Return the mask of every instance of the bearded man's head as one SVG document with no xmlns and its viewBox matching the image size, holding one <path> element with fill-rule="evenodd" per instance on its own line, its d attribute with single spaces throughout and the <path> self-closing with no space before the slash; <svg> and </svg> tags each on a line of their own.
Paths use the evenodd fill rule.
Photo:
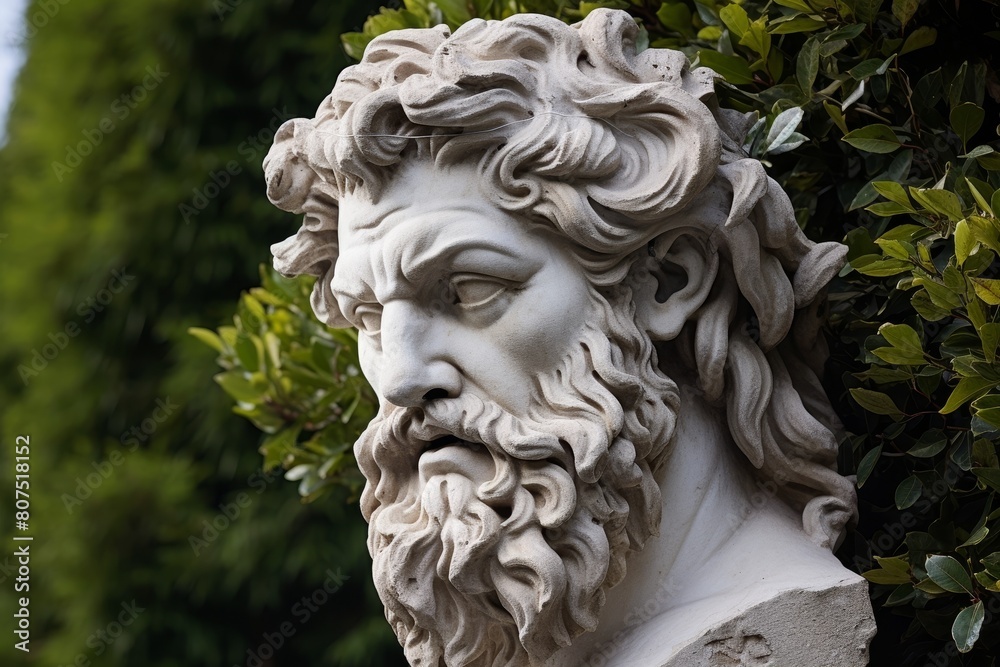
<svg viewBox="0 0 1000 667">
<path fill-rule="evenodd" d="M 804 529 L 815 542 L 832 548 L 855 511 L 853 489 L 835 470 L 834 420 L 817 378 L 825 352 L 816 326 L 822 288 L 843 262 L 841 246 L 811 243 L 800 233 L 788 197 L 740 147 L 749 124 L 741 114 L 718 109 L 709 70 L 690 70 L 681 52 L 636 49 L 637 26 L 626 13 L 598 9 L 574 27 L 543 16 L 521 15 L 499 22 L 472 21 L 452 34 L 445 28 L 396 31 L 372 41 L 361 63 L 345 70 L 313 120 L 292 120 L 280 129 L 265 164 L 271 201 L 306 218 L 297 235 L 273 247 L 276 267 L 284 273 L 317 275 L 312 307 L 331 326 L 357 326 L 363 370 L 381 399 L 381 411 L 354 448 L 367 483 L 362 499 L 378 592 L 411 665 L 535 665 L 597 624 L 605 592 L 626 576 L 626 557 L 658 530 L 662 503 L 655 473 L 668 461 L 683 383 L 695 387 L 704 400 L 724 407 L 733 440 L 757 476 L 780 482 L 779 497 L 802 514 Z"/>
</svg>

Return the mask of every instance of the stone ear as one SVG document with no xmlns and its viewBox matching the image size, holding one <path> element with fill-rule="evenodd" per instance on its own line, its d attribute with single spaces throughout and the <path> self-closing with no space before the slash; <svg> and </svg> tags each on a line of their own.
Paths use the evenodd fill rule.
<svg viewBox="0 0 1000 667">
<path fill-rule="evenodd" d="M 678 335 L 683 327 L 706 301 L 714 283 L 718 270 L 718 253 L 706 240 L 684 232 L 673 232 L 655 239 L 650 245 L 650 256 L 642 266 L 635 269 L 634 295 L 637 321 L 655 340 L 671 340 Z"/>
</svg>

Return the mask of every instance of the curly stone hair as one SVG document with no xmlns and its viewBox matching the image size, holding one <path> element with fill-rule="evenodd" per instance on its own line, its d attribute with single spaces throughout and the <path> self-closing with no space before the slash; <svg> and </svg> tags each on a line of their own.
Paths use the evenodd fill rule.
<svg viewBox="0 0 1000 667">
<path fill-rule="evenodd" d="M 306 216 L 296 236 L 271 247 L 281 273 L 319 276 L 311 301 L 317 316 L 333 326 L 348 326 L 330 289 L 338 255 L 338 201 L 346 192 L 375 199 L 405 161 L 425 160 L 441 166 L 470 162 L 478 167 L 483 194 L 501 208 L 561 231 L 597 289 L 633 293 L 638 273 L 669 264 L 678 248 L 698 248 L 714 281 L 705 302 L 678 331 L 648 333 L 661 350 L 670 345 L 692 370 L 707 401 L 724 404 L 733 440 L 762 478 L 776 482 L 777 494 L 802 514 L 804 528 L 816 543 L 834 549 L 857 510 L 853 483 L 836 472 L 836 418 L 818 379 L 827 353 L 819 328 L 824 287 L 841 267 L 846 249 L 838 243 L 812 243 L 799 230 L 788 196 L 740 146 L 752 119 L 717 106 L 711 70 L 689 68 L 684 54 L 667 49 L 636 50 L 637 26 L 627 13 L 599 8 L 573 27 L 543 15 L 517 15 L 501 22 L 471 21 L 451 34 L 446 27 L 395 31 L 372 40 L 361 63 L 344 70 L 314 119 L 295 119 L 282 126 L 265 161 L 268 197 L 279 208 Z"/>
</svg>

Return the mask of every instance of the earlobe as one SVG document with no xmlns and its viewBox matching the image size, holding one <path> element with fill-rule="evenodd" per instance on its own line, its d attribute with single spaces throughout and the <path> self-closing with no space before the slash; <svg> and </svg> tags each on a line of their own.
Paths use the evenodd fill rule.
<svg viewBox="0 0 1000 667">
<path fill-rule="evenodd" d="M 717 251 L 709 247 L 707 242 L 688 233 L 671 233 L 656 239 L 651 246 L 651 255 L 642 269 L 637 267 L 634 288 L 637 319 L 654 340 L 670 340 L 676 337 L 684 326 L 705 302 L 715 281 L 719 263 Z"/>
</svg>

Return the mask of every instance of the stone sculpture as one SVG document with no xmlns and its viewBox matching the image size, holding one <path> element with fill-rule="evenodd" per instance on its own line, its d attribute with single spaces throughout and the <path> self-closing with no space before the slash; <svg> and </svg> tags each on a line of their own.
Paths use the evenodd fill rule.
<svg viewBox="0 0 1000 667">
<path fill-rule="evenodd" d="M 857 512 L 853 484 L 836 472 L 835 418 L 817 377 L 826 355 L 819 328 L 824 286 L 842 265 L 845 249 L 836 243 L 813 244 L 797 228 L 789 198 L 740 147 L 752 119 L 718 107 L 709 69 L 691 69 L 680 51 L 636 49 L 637 25 L 625 12 L 598 9 L 573 27 L 544 16 L 519 15 L 500 22 L 471 21 L 451 34 L 446 27 L 392 32 L 371 42 L 361 63 L 345 70 L 314 118 L 289 121 L 280 129 L 265 163 L 268 196 L 277 207 L 306 216 L 298 234 L 272 248 L 280 272 L 318 276 L 311 303 L 318 317 L 334 327 L 357 326 L 362 369 L 380 398 L 380 412 L 354 448 L 367 482 L 360 506 L 368 522 L 374 582 L 411 665 L 697 665 L 864 666 L 874 626 L 866 585 L 830 553 Z"/>
</svg>

